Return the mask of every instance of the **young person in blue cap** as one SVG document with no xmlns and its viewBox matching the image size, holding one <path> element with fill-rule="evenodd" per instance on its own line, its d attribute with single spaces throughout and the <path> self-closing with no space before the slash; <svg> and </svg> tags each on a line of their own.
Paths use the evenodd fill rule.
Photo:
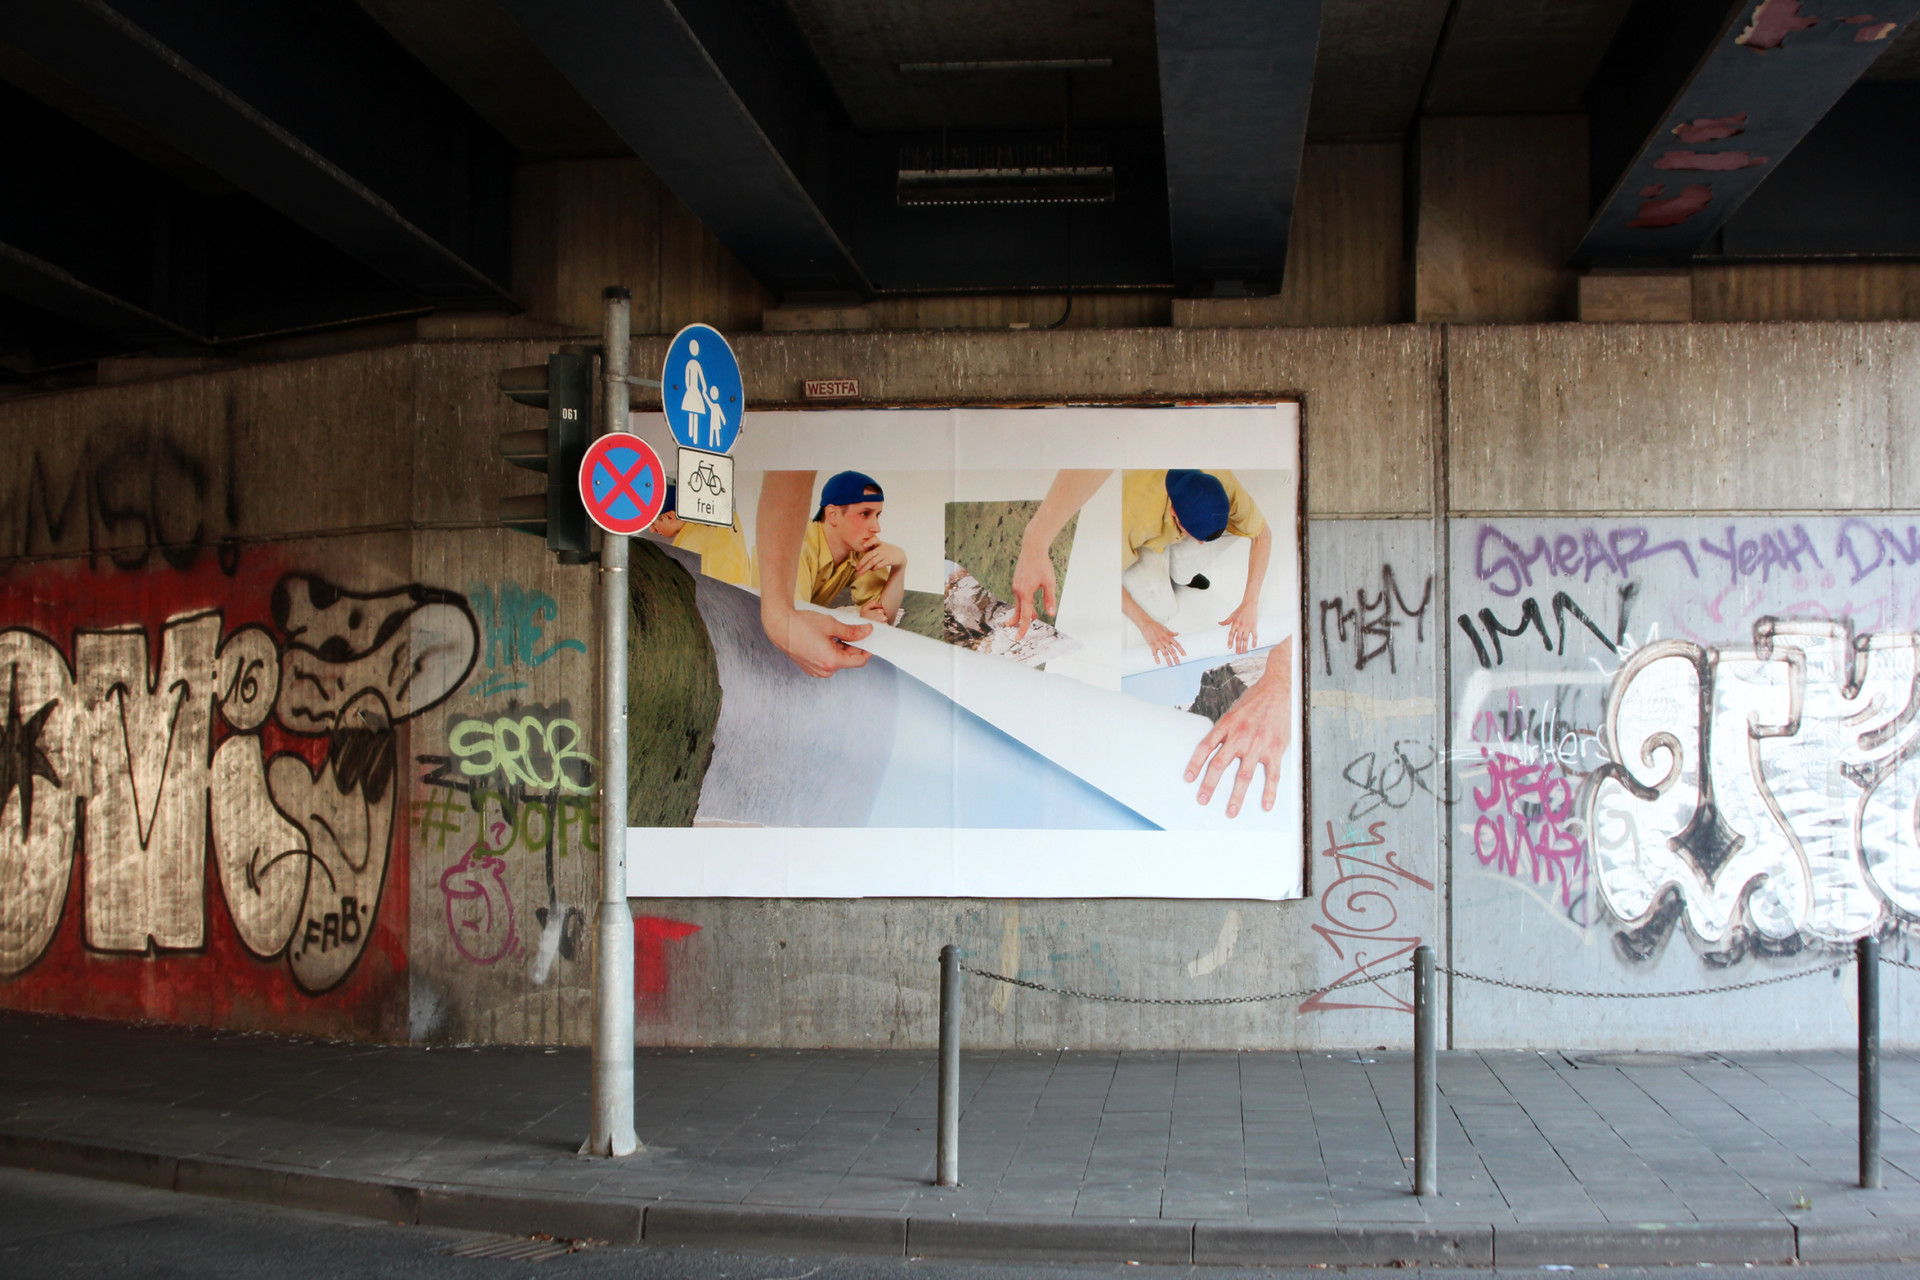
<svg viewBox="0 0 1920 1280">
<path fill-rule="evenodd" d="M 819 505 L 805 533 L 798 556 L 795 597 L 827 608 L 852 603 L 864 619 L 892 625 L 904 600 L 906 555 L 903 549 L 880 538 L 880 517 L 884 502 L 883 488 L 870 475 L 848 470 L 830 477 L 823 486 Z"/>
<path fill-rule="evenodd" d="M 1122 483 L 1122 521 L 1123 543 L 1122 608 L 1152 649 L 1156 661 L 1174 666 L 1186 656 L 1176 634 L 1166 626 L 1177 606 L 1174 587 L 1209 588 L 1205 571 L 1224 547 L 1223 534 L 1251 538 L 1246 586 L 1240 602 L 1220 624 L 1229 627 L 1229 645 L 1240 654 L 1256 647 L 1259 599 L 1271 556 L 1272 533 L 1261 511 L 1230 471 L 1174 470 L 1125 471 Z"/>
<path fill-rule="evenodd" d="M 682 520 L 675 513 L 677 485 L 669 483 L 662 511 L 646 532 L 667 540 L 675 547 L 699 555 L 701 562 L 701 572 L 706 576 L 747 588 L 759 588 L 758 575 L 741 529 L 738 513 L 734 515 L 731 529 Z"/>
</svg>

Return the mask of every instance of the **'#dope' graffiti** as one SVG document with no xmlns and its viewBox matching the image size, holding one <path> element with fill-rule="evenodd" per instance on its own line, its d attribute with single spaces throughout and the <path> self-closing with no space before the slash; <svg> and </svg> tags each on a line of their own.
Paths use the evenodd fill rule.
<svg viewBox="0 0 1920 1280">
<path fill-rule="evenodd" d="M 309 994 L 328 991 L 345 979 L 369 941 L 385 883 L 400 784 L 395 729 L 455 690 L 474 664 L 478 631 L 464 597 L 415 584 L 381 592 L 353 592 L 315 575 L 288 574 L 271 589 L 271 625 L 228 626 L 221 608 L 176 613 L 159 630 L 156 662 L 141 622 L 71 632 L 71 656 L 38 629 L 0 629 L 0 678 L 8 705 L 0 733 L 0 978 L 21 973 L 43 955 L 60 924 L 77 853 L 83 853 L 84 942 L 95 953 L 134 953 L 201 948 L 207 937 L 205 869 L 211 856 L 234 930 L 247 951 L 260 958 L 284 956 L 295 985 Z"/>
</svg>

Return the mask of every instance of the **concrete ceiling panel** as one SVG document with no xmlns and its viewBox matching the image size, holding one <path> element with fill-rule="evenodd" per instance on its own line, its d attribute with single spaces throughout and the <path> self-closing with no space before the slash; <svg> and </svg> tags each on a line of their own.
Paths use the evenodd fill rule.
<svg viewBox="0 0 1920 1280">
<path fill-rule="evenodd" d="M 941 129 L 1045 128 L 1063 121 L 1070 80 L 1074 123 L 1094 127 L 1154 126 L 1160 119 L 1152 0 L 943 0 L 936 4 L 902 4 L 894 0 L 785 0 L 856 128 L 870 133 Z M 1085 60 L 1110 59 L 1106 69 L 933 71 L 912 69 L 915 63 Z"/>
<path fill-rule="evenodd" d="M 1565 112 L 1579 109 L 1587 86 L 1632 5 L 1632 0 L 1456 0 L 1436 56 L 1422 109 L 1438 115 Z"/>
<path fill-rule="evenodd" d="M 1449 0 L 1325 0 L 1308 125 L 1309 138 L 1320 140 L 1395 138 L 1411 128 L 1449 6 Z"/>
</svg>

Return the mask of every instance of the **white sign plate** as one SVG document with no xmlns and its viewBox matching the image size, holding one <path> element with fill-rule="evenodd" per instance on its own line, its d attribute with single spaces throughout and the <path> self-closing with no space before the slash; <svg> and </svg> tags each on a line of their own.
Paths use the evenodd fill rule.
<svg viewBox="0 0 1920 1280">
<path fill-rule="evenodd" d="M 734 518 L 734 467 L 731 455 L 681 446 L 678 450 L 675 514 L 686 521 L 731 528 Z"/>
</svg>

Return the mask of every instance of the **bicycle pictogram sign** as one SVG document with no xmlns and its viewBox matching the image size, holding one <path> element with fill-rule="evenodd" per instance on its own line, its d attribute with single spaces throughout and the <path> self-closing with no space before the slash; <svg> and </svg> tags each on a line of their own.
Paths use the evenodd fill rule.
<svg viewBox="0 0 1920 1280">
<path fill-rule="evenodd" d="M 590 518 L 608 533 L 630 535 L 644 531 L 660 513 L 667 491 L 662 463 L 653 449 L 639 437 L 622 431 L 602 435 L 589 446 L 579 472 L 579 492 Z"/>
</svg>

